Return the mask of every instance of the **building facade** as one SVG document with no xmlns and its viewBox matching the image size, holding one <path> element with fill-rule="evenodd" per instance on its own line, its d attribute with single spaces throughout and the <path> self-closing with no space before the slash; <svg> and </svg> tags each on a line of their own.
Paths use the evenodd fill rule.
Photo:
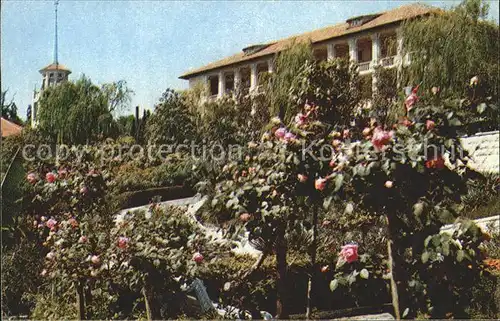
<svg viewBox="0 0 500 321">
<path fill-rule="evenodd" d="M 239 53 L 185 73 L 178 78 L 189 80 L 190 89 L 199 83 L 205 84 L 209 92 L 209 98 L 219 98 L 232 93 L 237 90 L 250 93 L 258 92 L 260 74 L 273 72 L 275 56 L 296 42 L 311 42 L 314 57 L 318 60 L 325 60 L 337 58 L 346 58 L 357 64 L 360 75 L 371 74 L 378 65 L 387 68 L 397 68 L 409 63 L 409 55 L 403 57 L 401 27 L 403 21 L 427 15 L 437 9 L 421 4 L 409 4 L 385 12 L 351 18 L 342 23 L 321 29 L 269 43 L 254 45 L 245 48 Z"/>
</svg>

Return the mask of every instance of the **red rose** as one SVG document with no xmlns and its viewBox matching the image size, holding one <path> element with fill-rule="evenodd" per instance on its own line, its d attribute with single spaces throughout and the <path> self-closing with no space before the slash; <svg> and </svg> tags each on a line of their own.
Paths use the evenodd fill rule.
<svg viewBox="0 0 500 321">
<path fill-rule="evenodd" d="M 54 173 L 50 172 L 49 171 L 46 175 L 46 178 L 47 182 L 52 183 L 56 180 L 56 175 Z"/>
<path fill-rule="evenodd" d="M 196 252 L 193 256 L 193 261 L 194 261 L 199 264 L 200 263 L 202 262 L 204 258 L 202 254 L 198 252 Z"/>
</svg>

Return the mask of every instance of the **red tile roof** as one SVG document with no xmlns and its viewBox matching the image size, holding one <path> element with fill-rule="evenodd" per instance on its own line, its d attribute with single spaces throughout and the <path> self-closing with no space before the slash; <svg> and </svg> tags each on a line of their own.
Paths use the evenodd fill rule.
<svg viewBox="0 0 500 321">
<path fill-rule="evenodd" d="M 350 27 L 347 22 L 341 23 L 298 35 L 272 42 L 267 43 L 265 48 L 252 54 L 246 54 L 242 52 L 236 54 L 208 64 L 199 68 L 189 71 L 180 76 L 181 79 L 188 79 L 202 73 L 216 69 L 261 57 L 272 55 L 285 49 L 295 41 L 305 41 L 309 40 L 313 43 L 317 43 L 374 28 L 386 25 L 397 23 L 407 19 L 425 15 L 437 10 L 436 8 L 426 5 L 418 3 L 406 5 L 394 9 L 377 14 L 375 18 L 357 27 Z"/>
<path fill-rule="evenodd" d="M 67 71 L 68 73 L 72 73 L 71 72 L 68 68 L 61 64 L 52 63 L 39 70 L 39 72 L 48 71 L 57 71 L 55 70 L 62 71 Z"/>
<path fill-rule="evenodd" d="M 22 127 L 14 123 L 7 120 L 2 117 L 1 120 L 1 136 L 4 137 L 20 134 L 22 130 Z"/>
</svg>

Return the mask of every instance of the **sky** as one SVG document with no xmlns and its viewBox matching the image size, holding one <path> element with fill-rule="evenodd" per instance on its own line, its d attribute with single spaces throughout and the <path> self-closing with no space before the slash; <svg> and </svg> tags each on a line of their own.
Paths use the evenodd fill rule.
<svg viewBox="0 0 500 321">
<path fill-rule="evenodd" d="M 134 106 L 152 109 L 166 88 L 187 89 L 188 82 L 177 77 L 189 70 L 238 52 L 248 45 L 279 39 L 345 21 L 348 17 L 388 10 L 414 1 L 360 1 L 122 1 L 100 1 L 60 0 L 58 8 L 59 32 L 59 62 L 72 70 L 71 81 L 85 75 L 98 85 L 124 79 L 134 92 L 130 108 L 121 113 L 131 113 Z M 34 88 L 41 86 L 41 76 L 37 71 L 53 61 L 54 35 L 54 1 L 7 0 L 1 2 L 1 62 L 2 90 L 8 89 L 8 97 L 13 98 L 18 107 L 21 118 L 26 119 L 26 108 L 31 102 Z M 419 2 L 443 8 L 448 8 L 461 2 L 457 0 Z M 499 5 L 497 1 L 491 1 L 490 17 L 498 22 Z"/>
</svg>

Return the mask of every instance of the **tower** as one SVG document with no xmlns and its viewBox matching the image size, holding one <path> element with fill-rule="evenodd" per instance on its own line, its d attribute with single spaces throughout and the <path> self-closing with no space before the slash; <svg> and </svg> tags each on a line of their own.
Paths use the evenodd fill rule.
<svg viewBox="0 0 500 321">
<path fill-rule="evenodd" d="M 66 81 L 68 81 L 69 75 L 71 72 L 68 68 L 61 64 L 59 64 L 58 57 L 58 8 L 59 0 L 55 0 L 54 3 L 54 47 L 53 62 L 41 69 L 39 71 L 42 76 L 42 84 L 39 91 L 35 89 L 33 97 L 33 102 L 31 112 L 31 123 L 32 127 L 35 127 L 37 123 L 37 114 L 39 105 L 38 102 L 44 90 L 49 87 L 57 85 Z"/>
</svg>

